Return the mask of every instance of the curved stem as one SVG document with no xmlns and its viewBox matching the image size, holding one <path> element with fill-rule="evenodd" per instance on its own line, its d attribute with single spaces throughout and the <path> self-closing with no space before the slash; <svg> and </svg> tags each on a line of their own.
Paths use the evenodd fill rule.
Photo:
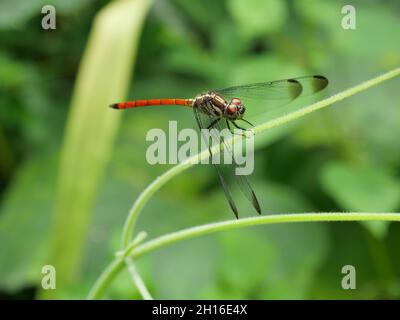
<svg viewBox="0 0 400 320">
<path fill-rule="evenodd" d="M 271 224 L 277 224 L 293 222 L 323 222 L 346 221 L 400 221 L 400 213 L 302 213 L 298 214 L 283 214 L 245 218 L 225 221 L 192 227 L 161 236 L 140 245 L 132 252 L 131 256 L 137 258 L 142 255 L 149 252 L 173 243 L 187 239 L 220 231 L 224 231 L 251 226 Z"/>
<path fill-rule="evenodd" d="M 144 300 L 153 300 L 153 299 L 150 293 L 144 283 L 133 261 L 130 257 L 125 258 L 125 260 L 127 267 L 133 281 Z"/>
<path fill-rule="evenodd" d="M 400 75 L 400 68 L 396 68 L 388 72 L 334 95 L 328 98 L 277 118 L 257 126 L 254 129 L 254 135 L 299 118 L 312 112 L 328 106 L 385 81 Z M 150 197 L 168 181 L 176 175 L 209 156 L 208 150 L 204 150 L 204 151 L 173 167 L 155 180 L 141 193 L 133 205 L 130 211 L 123 228 L 122 237 L 122 248 L 125 248 L 129 243 L 134 230 L 136 221 L 141 210 Z M 218 145 L 211 150 L 217 154 L 220 150 Z M 242 138 L 237 136 L 232 139 L 232 143 Z"/>
<path fill-rule="evenodd" d="M 104 270 L 91 289 L 88 295 L 87 299 L 93 300 L 94 299 L 101 299 L 104 293 L 112 281 L 123 268 L 124 266 L 124 258 L 120 257 L 111 262 L 108 267 Z"/>
<path fill-rule="evenodd" d="M 190 161 L 184 161 L 186 162 L 173 167 L 162 175 L 158 177 L 142 192 L 134 203 L 129 213 L 124 225 L 122 235 L 122 250 L 130 243 L 131 236 L 133 232 L 137 218 L 141 210 L 150 197 L 165 184 L 165 183 L 178 174 L 191 166 Z M 205 152 L 203 152 L 205 157 Z"/>
<path fill-rule="evenodd" d="M 175 232 L 156 238 L 136 247 L 136 249 L 128 255 L 136 259 L 146 253 L 147 253 L 176 242 L 203 235 L 209 234 L 220 231 L 224 231 L 258 225 L 286 223 L 293 222 L 322 222 L 345 221 L 400 221 L 400 213 L 305 213 L 301 214 L 284 214 L 245 218 L 238 220 L 230 220 L 193 227 Z M 124 260 L 119 258 L 110 264 L 96 282 L 88 297 L 90 299 L 98 299 L 102 297 L 106 289 L 113 279 L 124 266 Z"/>
</svg>

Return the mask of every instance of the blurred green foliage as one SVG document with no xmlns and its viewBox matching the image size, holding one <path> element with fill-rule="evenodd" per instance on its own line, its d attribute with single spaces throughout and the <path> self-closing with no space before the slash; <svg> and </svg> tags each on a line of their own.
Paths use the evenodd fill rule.
<svg viewBox="0 0 400 320">
<path fill-rule="evenodd" d="M 329 92 L 333 93 L 400 65 L 400 6 L 398 1 L 353 1 L 357 14 L 357 30 L 344 30 L 341 26 L 343 1 L 173 0 L 154 2 L 141 35 L 129 98 L 189 96 L 210 88 L 318 73 L 330 78 Z M 94 18 L 107 1 L 31 1 L 1 1 L 0 6 L 0 287 L 2 296 L 31 298 L 40 285 L 42 265 L 49 264 L 50 230 L 59 165 L 59 156 L 75 78 Z M 254 298 L 258 299 L 281 298 L 400 298 L 400 226 L 396 224 L 370 223 L 317 223 L 258 227 L 212 235 L 167 247 L 139 260 L 138 267 L 153 295 L 158 298 Z M 256 169 L 251 179 L 265 213 L 325 211 L 398 211 L 400 207 L 400 111 L 399 80 L 395 79 L 338 104 L 331 108 L 311 115 L 301 122 L 257 137 Z M 93 217 L 82 248 L 82 261 L 76 282 L 67 288 L 56 288 L 60 296 L 66 298 L 84 298 L 91 285 L 119 247 L 121 228 L 130 206 L 141 190 L 168 167 L 152 166 L 145 161 L 146 133 L 151 128 L 168 129 L 168 120 L 178 120 L 179 128 L 196 127 L 191 111 L 172 107 L 166 108 L 140 109 L 124 113 L 116 144 L 92 208 Z M 145 206 L 137 229 L 147 231 L 150 237 L 206 222 L 232 218 L 213 169 L 206 166 L 197 166 L 170 182 Z M 109 298 L 139 298 L 127 275 L 123 272 L 114 283 L 108 294 Z M 53 2 L 58 12 L 56 30 L 45 31 L 40 28 L 40 7 Z M 355 265 L 357 272 L 357 290 L 347 291 L 341 288 L 341 267 L 348 264 Z M 244 217 L 252 212 L 238 197 Z M 97 110 L 102 113 L 106 106 L 98 106 Z"/>
</svg>

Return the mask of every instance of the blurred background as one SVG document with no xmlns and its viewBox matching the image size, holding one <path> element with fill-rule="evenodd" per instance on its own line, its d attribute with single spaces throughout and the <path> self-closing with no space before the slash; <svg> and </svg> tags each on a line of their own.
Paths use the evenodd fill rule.
<svg viewBox="0 0 400 320">
<path fill-rule="evenodd" d="M 346 30 L 341 27 L 343 1 L 238 0 L 92 1 L 3 1 L 0 7 L 0 297 L 10 299 L 48 297 L 40 291 L 43 265 L 56 265 L 57 287 L 53 297 L 84 299 L 96 279 L 120 248 L 122 226 L 132 204 L 143 189 L 171 166 L 147 164 L 145 154 L 150 143 L 145 140 L 147 131 L 154 127 L 168 131 L 168 120 L 177 120 L 179 129 L 197 127 L 192 112 L 178 107 L 143 108 L 119 113 L 106 107 L 109 103 L 132 98 L 189 97 L 211 88 L 313 74 L 323 74 L 331 80 L 326 95 L 341 91 L 400 65 L 400 5 L 399 1 L 355 0 L 350 3 L 356 8 L 356 30 Z M 395 223 L 360 223 L 352 222 L 269 225 L 220 233 L 180 242 L 143 256 L 137 262 L 138 268 L 155 299 L 311 299 L 400 298 L 400 225 Z M 393 79 L 295 122 L 256 137 L 255 172 L 250 178 L 265 214 L 342 211 L 395 212 L 400 210 L 400 108 L 399 79 Z M 145 230 L 150 238 L 186 227 L 233 218 L 214 170 L 209 166 L 197 165 L 177 176 L 156 193 L 142 211 L 136 230 Z M 107 291 L 107 299 L 137 299 L 141 298 L 124 270 Z M 57 10 L 56 30 L 43 30 L 41 7 L 51 3 Z M 357 273 L 357 290 L 342 290 L 343 265 L 354 265 Z M 254 215 L 254 210 L 240 197 L 236 197 L 242 216 Z"/>
</svg>

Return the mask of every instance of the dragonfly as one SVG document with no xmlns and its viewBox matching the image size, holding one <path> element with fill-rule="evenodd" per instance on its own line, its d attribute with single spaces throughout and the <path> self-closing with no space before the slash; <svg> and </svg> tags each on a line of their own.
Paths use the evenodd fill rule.
<svg viewBox="0 0 400 320">
<path fill-rule="evenodd" d="M 115 103 L 111 104 L 109 107 L 120 110 L 141 107 L 166 105 L 170 106 L 175 105 L 192 108 L 194 113 L 195 118 L 200 131 L 207 130 L 214 135 L 226 127 L 234 134 L 233 128 L 246 131 L 247 129 L 242 126 L 242 122 L 248 125 L 254 126 L 251 122 L 245 119 L 246 113 L 246 102 L 253 100 L 260 101 L 263 110 L 267 111 L 270 109 L 268 101 L 278 101 L 280 106 L 284 106 L 296 99 L 303 96 L 308 96 L 317 93 L 327 87 L 328 83 L 328 79 L 321 75 L 312 75 L 300 77 L 267 82 L 263 82 L 229 87 L 221 89 L 207 91 L 199 94 L 193 98 L 176 98 L 154 99 L 137 100 Z M 230 207 L 237 219 L 239 218 L 239 212 L 232 194 L 232 181 L 236 181 L 241 191 L 257 212 L 261 215 L 261 208 L 257 197 L 246 176 L 234 174 L 238 165 L 228 144 L 224 142 L 220 144 L 222 150 L 224 147 L 232 159 L 232 164 L 228 166 L 228 170 L 222 170 L 221 164 L 213 163 Z M 209 146 L 210 157 L 213 158 L 212 148 Z"/>
</svg>

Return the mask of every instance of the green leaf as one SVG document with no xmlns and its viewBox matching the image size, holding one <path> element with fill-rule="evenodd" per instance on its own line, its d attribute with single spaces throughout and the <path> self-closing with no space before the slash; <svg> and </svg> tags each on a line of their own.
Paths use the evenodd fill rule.
<svg viewBox="0 0 400 320">
<path fill-rule="evenodd" d="M 393 269 L 397 277 L 397 285 L 400 289 L 400 256 L 398 252 L 400 245 L 400 224 L 391 224 L 389 230 L 387 237 L 385 240 L 387 244 L 387 248 L 388 254 L 390 257 L 391 262 L 393 266 Z M 400 290 L 399 291 L 398 295 L 400 296 Z"/>
<path fill-rule="evenodd" d="M 364 60 L 368 57 L 375 63 L 380 60 L 389 66 L 395 66 L 399 64 L 400 60 L 400 42 L 389 36 L 385 37 L 381 36 L 386 33 L 390 29 L 393 35 L 400 33 L 400 25 L 398 22 L 398 12 L 385 5 L 355 5 L 356 15 L 356 30 L 349 30 L 342 28 L 341 23 L 346 14 L 340 13 L 344 3 L 337 1 L 326 1 L 310 0 L 308 1 L 297 1 L 293 3 L 300 15 L 311 23 L 316 24 L 319 30 L 327 30 L 329 35 L 328 41 L 335 45 L 335 50 L 339 50 L 343 54 L 350 58 L 355 57 L 357 61 Z M 380 21 L 375 24 L 368 23 L 371 21 Z M 371 45 L 371 39 L 375 40 L 374 45 Z"/>
<path fill-rule="evenodd" d="M 246 1 L 238 0 L 229 0 L 227 3 L 228 9 L 236 22 L 240 31 L 245 36 L 249 38 L 277 31 L 283 26 L 287 18 L 287 10 L 285 1 L 275 0 L 250 0 Z"/>
<path fill-rule="evenodd" d="M 344 210 L 375 212 L 389 212 L 395 210 L 398 206 L 400 202 L 400 184 L 391 173 L 384 169 L 379 167 L 353 165 L 343 162 L 337 162 L 335 161 L 327 164 L 322 170 L 321 178 L 321 182 L 324 188 L 338 203 Z"/>
<path fill-rule="evenodd" d="M 3 0 L 0 4 L 0 29 L 6 29 L 19 28 L 29 19 L 33 16 L 45 16 L 41 12 L 43 6 L 47 5 L 51 5 L 55 7 L 57 13 L 66 14 L 72 13 L 81 7 L 87 5 L 84 1 L 74 0 L 65 1 L 61 0 L 28 0 L 30 1 L 22 0 Z M 38 23 L 38 28 L 41 26 Z"/>
<path fill-rule="evenodd" d="M 309 290 L 309 298 L 314 299 L 373 299 L 378 297 L 375 296 L 378 291 L 377 275 L 374 269 L 374 262 L 371 254 L 366 235 L 366 231 L 358 224 L 351 223 L 347 224 L 341 223 L 333 223 L 330 227 L 330 237 L 331 247 L 325 261 L 315 273 L 313 279 L 313 283 Z M 355 267 L 356 271 L 356 290 L 344 290 L 341 285 L 341 281 L 345 275 L 341 273 L 344 265 L 351 265 Z"/>
<path fill-rule="evenodd" d="M 37 285 L 42 275 L 41 270 L 44 265 L 49 263 L 47 259 L 49 244 L 48 239 L 52 201 L 54 194 L 54 174 L 56 170 L 56 158 L 41 157 L 32 159 L 21 166 L 15 176 L 5 195 L 1 210 L 0 229 L 0 287 L 7 290 L 17 290 L 27 285 Z"/>
<path fill-rule="evenodd" d="M 274 264 L 279 254 L 278 248 L 276 243 L 267 241 L 265 235 L 259 230 L 242 230 L 220 234 L 219 237 L 222 247 L 219 254 L 221 255 L 219 282 L 220 291 L 225 293 L 218 299 L 246 299 L 254 297 L 254 294 L 261 288 L 267 287 L 266 275 L 271 273 Z"/>
<path fill-rule="evenodd" d="M 152 274 L 154 281 L 155 291 L 154 295 L 159 299 L 185 299 L 188 297 L 199 297 L 200 293 L 215 283 L 216 274 L 218 259 L 218 248 L 213 237 L 209 237 L 205 239 L 197 239 L 181 243 L 161 251 L 155 254 L 152 260 Z"/>
<path fill-rule="evenodd" d="M 89 224 L 94 199 L 110 156 L 121 113 L 107 107 L 113 102 L 121 100 L 127 89 L 132 69 L 133 60 L 143 21 L 151 2 L 146 0 L 138 1 L 132 0 L 112 2 L 97 14 L 84 56 L 82 60 L 72 100 L 70 113 L 68 117 L 62 150 L 60 168 L 58 177 L 51 242 L 53 246 L 50 261 L 57 269 L 57 282 L 60 287 L 76 282 Z"/>
<path fill-rule="evenodd" d="M 376 237 L 382 239 L 386 236 L 390 223 L 387 221 L 361 221 L 360 223 L 372 234 Z"/>
<path fill-rule="evenodd" d="M 366 166 L 357 166 L 342 162 L 333 162 L 326 165 L 322 170 L 321 177 L 321 181 L 324 188 L 336 201 L 344 210 L 371 212 L 389 212 L 395 210 L 398 206 L 400 202 L 400 183 L 385 169 L 380 167 Z M 371 233 L 380 238 L 385 235 L 388 227 L 388 222 L 382 221 L 363 221 L 362 223 Z"/>
<path fill-rule="evenodd" d="M 262 229 L 234 231 L 220 234 L 222 249 L 220 253 L 221 259 L 218 296 L 213 297 L 220 299 L 283 299 L 288 298 L 301 299 L 305 298 L 314 273 L 323 261 L 328 244 L 326 229 L 320 224 L 298 224 L 294 225 L 281 225 L 269 226 Z M 298 193 L 284 186 L 270 184 L 267 188 L 257 188 L 258 194 L 262 196 L 265 212 L 268 213 L 296 211 L 303 212 L 311 209 L 306 200 Z"/>
</svg>

